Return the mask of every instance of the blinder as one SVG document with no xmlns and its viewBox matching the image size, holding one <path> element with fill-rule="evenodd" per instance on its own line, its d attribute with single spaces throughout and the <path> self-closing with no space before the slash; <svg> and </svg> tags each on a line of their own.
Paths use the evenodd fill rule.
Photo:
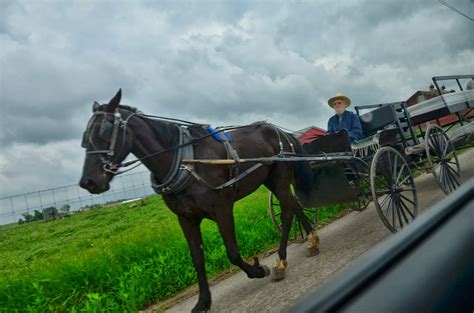
<svg viewBox="0 0 474 313">
<path fill-rule="evenodd" d="M 109 143 L 111 143 L 112 138 L 113 134 L 114 125 L 112 122 L 108 121 L 106 116 L 104 116 L 99 129 L 99 133 L 98 134 L 100 138 Z M 89 140 L 89 134 L 90 128 L 88 128 L 83 134 L 81 145 L 82 148 L 87 148 Z"/>
<path fill-rule="evenodd" d="M 82 148 L 87 148 L 88 138 L 88 132 L 87 130 L 83 132 L 82 140 L 81 145 Z"/>
<path fill-rule="evenodd" d="M 112 139 L 112 135 L 114 130 L 114 126 L 111 122 L 107 121 L 105 117 L 104 118 L 100 124 L 99 133 L 99 137 L 105 141 L 109 143 L 110 143 Z M 82 134 L 82 138 L 81 147 L 83 148 L 87 148 L 87 144 L 89 141 L 89 129 L 88 129 Z"/>
<path fill-rule="evenodd" d="M 105 116 L 101 123 L 101 125 L 99 131 L 99 137 L 110 144 L 113 132 L 114 125 L 109 121 L 108 121 L 106 117 Z"/>
</svg>

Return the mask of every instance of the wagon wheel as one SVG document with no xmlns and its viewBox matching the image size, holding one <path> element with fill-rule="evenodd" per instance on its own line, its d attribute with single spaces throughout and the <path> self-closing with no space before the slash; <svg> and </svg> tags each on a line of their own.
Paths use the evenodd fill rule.
<svg viewBox="0 0 474 313">
<path fill-rule="evenodd" d="M 273 224 L 277 230 L 281 233 L 282 228 L 281 215 L 281 209 L 279 201 L 277 197 L 271 192 L 269 194 L 269 205 L 268 210 Z M 305 231 L 303 227 L 295 215 L 291 224 L 290 236 L 289 240 L 304 240 L 306 237 Z M 317 209 L 309 208 L 302 208 L 304 214 L 309 220 L 311 225 L 316 225 L 317 221 Z"/>
<path fill-rule="evenodd" d="M 345 170 L 347 176 L 349 181 L 350 186 L 354 189 L 358 196 L 358 200 L 353 202 L 349 202 L 349 208 L 356 211 L 361 211 L 367 208 L 371 201 L 372 196 L 370 187 L 370 183 L 369 168 L 366 162 L 361 160 L 357 160 L 357 161 L 349 164 Z"/>
<path fill-rule="evenodd" d="M 432 172 L 441 189 L 447 194 L 448 194 L 455 190 L 460 184 L 460 165 L 454 148 L 450 140 L 442 128 L 437 125 L 430 125 L 427 129 L 425 138 L 426 146 L 426 154 L 431 167 Z"/>
<path fill-rule="evenodd" d="M 391 147 L 381 147 L 375 154 L 371 165 L 370 176 L 372 195 L 377 212 L 385 225 L 391 232 L 396 232 L 412 221 L 417 215 L 417 195 L 413 176 L 407 163 L 403 157 L 398 151 Z"/>
</svg>

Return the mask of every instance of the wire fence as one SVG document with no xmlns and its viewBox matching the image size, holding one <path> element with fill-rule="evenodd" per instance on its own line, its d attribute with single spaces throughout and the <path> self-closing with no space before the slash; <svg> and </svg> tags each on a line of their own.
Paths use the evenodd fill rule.
<svg viewBox="0 0 474 313">
<path fill-rule="evenodd" d="M 0 198 L 0 225 L 8 224 L 17 222 L 28 214 L 34 215 L 35 211 L 43 213 L 49 208 L 54 207 L 60 212 L 70 211 L 69 212 L 79 211 L 95 205 L 103 205 L 109 203 L 115 203 L 127 200 L 146 197 L 155 194 L 150 184 L 150 173 L 147 171 L 118 176 L 114 178 L 108 191 L 102 194 L 94 195 L 81 188 L 76 184 L 10 196 Z"/>
</svg>

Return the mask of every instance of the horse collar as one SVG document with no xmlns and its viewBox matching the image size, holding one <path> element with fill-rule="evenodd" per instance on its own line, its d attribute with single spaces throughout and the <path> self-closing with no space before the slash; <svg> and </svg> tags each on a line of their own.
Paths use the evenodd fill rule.
<svg viewBox="0 0 474 313">
<path fill-rule="evenodd" d="M 182 163 L 183 159 L 194 159 L 194 155 L 193 146 L 188 144 L 192 139 L 189 131 L 185 128 L 177 125 L 179 132 L 179 147 L 174 155 L 171 167 L 168 173 L 161 183 L 158 180 L 155 175 L 151 172 L 151 185 L 155 192 L 159 194 L 175 194 L 185 189 L 190 181 L 190 172 L 189 165 L 183 165 Z"/>
</svg>

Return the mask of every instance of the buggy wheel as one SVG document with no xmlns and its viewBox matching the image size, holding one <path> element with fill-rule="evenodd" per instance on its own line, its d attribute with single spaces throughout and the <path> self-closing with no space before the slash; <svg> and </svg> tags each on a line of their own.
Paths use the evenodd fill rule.
<svg viewBox="0 0 474 313">
<path fill-rule="evenodd" d="M 412 221 L 417 215 L 417 195 L 413 176 L 407 163 L 403 157 L 398 151 L 391 147 L 381 147 L 375 154 L 371 165 L 370 178 L 373 199 L 377 212 L 385 225 L 391 232 L 396 232 Z"/>
<path fill-rule="evenodd" d="M 361 160 L 357 160 L 357 161 L 349 163 L 345 169 L 345 173 L 348 178 L 350 186 L 354 189 L 357 196 L 357 201 L 351 202 L 349 204 L 349 208 L 356 211 L 361 211 L 367 208 L 372 200 L 372 196 L 370 187 L 370 183 L 369 168 L 366 162 Z"/>
<path fill-rule="evenodd" d="M 268 211 L 272 221 L 272 223 L 281 234 L 282 229 L 281 212 L 281 207 L 278 198 L 271 192 L 269 192 L 269 204 Z M 291 224 L 290 235 L 289 240 L 305 240 L 306 236 L 305 230 L 296 216 L 294 216 Z M 317 209 L 309 208 L 302 208 L 303 213 L 308 219 L 311 225 L 315 225 L 317 221 Z"/>
<path fill-rule="evenodd" d="M 460 184 L 460 165 L 453 145 L 443 129 L 437 125 L 431 125 L 427 128 L 425 137 L 426 147 L 426 154 L 431 167 L 431 171 L 443 192 L 448 194 L 455 190 Z"/>
</svg>

